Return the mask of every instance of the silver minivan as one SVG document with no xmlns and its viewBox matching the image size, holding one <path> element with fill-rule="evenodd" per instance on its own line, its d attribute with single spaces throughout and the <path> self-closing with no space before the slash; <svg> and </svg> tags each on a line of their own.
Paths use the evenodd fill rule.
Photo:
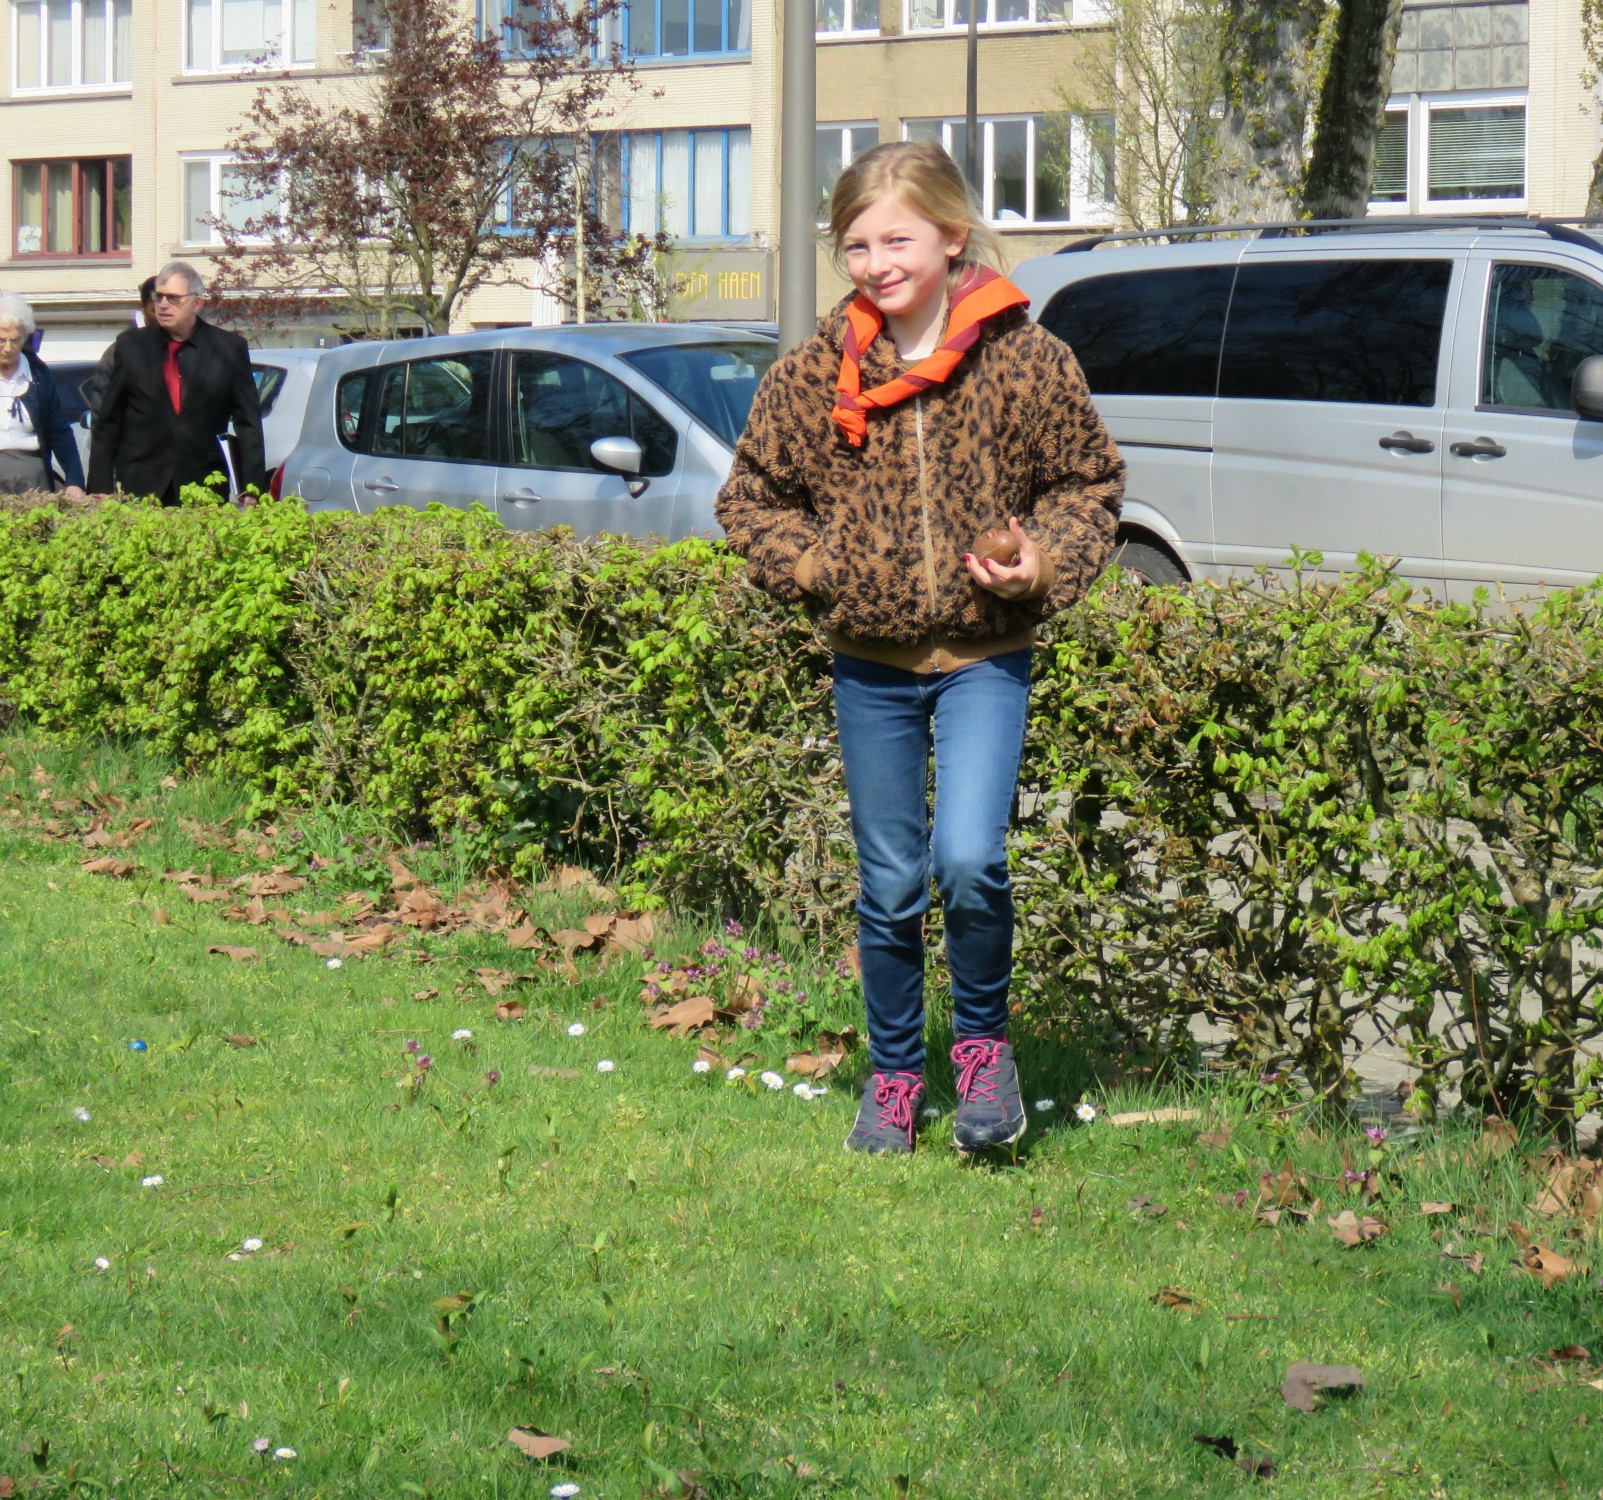
<svg viewBox="0 0 1603 1500">
<path fill-rule="evenodd" d="M 1074 348 L 1099 409 L 1130 465 L 1121 532 L 1126 564 L 1159 582 L 1284 564 L 1294 549 L 1321 552 L 1325 570 L 1348 569 L 1360 551 L 1397 557 L 1401 573 L 1453 598 L 1488 585 L 1515 593 L 1591 581 L 1603 568 L 1603 360 L 1603 231 L 1541 220 L 1373 220 L 1321 232 L 1291 233 L 1285 227 L 1156 245 L 1148 236 L 1113 236 L 1022 263 L 1011 275 L 1032 300 L 1032 316 Z"/>
<path fill-rule="evenodd" d="M 483 505 L 511 529 L 540 530 L 564 524 L 583 537 L 604 532 L 675 539 L 694 534 L 721 535 L 712 511 L 759 380 L 777 356 L 774 339 L 715 325 L 618 323 L 493 331 L 362 344 L 324 351 L 317 360 L 299 441 L 279 471 L 278 493 L 299 495 L 310 509 L 369 511 L 383 505 Z"/>
</svg>

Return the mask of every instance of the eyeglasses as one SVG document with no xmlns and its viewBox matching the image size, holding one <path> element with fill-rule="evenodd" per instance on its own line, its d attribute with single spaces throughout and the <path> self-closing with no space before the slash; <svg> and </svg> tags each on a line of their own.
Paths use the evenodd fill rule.
<svg viewBox="0 0 1603 1500">
<path fill-rule="evenodd" d="M 159 303 L 178 304 L 199 294 L 192 293 L 172 294 L 157 291 L 152 296 L 152 302 Z"/>
</svg>

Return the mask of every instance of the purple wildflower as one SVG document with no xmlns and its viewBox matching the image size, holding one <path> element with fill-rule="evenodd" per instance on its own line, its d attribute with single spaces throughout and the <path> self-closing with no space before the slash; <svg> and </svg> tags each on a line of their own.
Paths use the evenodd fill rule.
<svg viewBox="0 0 1603 1500">
<path fill-rule="evenodd" d="M 417 1057 L 415 1064 L 416 1069 L 419 1073 L 423 1073 L 429 1070 L 433 1065 L 431 1057 L 425 1053 Z"/>
<path fill-rule="evenodd" d="M 734 919 L 728 919 L 723 927 L 726 935 L 732 938 L 738 938 L 744 935 L 744 927 L 740 922 Z"/>
<path fill-rule="evenodd" d="M 1267 1085 L 1277 1083 L 1281 1077 L 1281 1073 L 1277 1070 L 1265 1072 L 1260 1075 L 1260 1083 Z"/>
<path fill-rule="evenodd" d="M 415 1055 L 421 1052 L 421 1045 L 417 1040 L 408 1038 L 404 1044 L 404 1049 L 407 1054 Z"/>
<path fill-rule="evenodd" d="M 499 1083 L 501 1076 L 499 1069 L 491 1069 L 483 1075 L 485 1081 L 488 1086 L 493 1087 Z"/>
<path fill-rule="evenodd" d="M 1383 1145 L 1388 1137 L 1388 1132 L 1385 1126 L 1367 1126 L 1365 1133 L 1370 1142 L 1377 1147 Z"/>
</svg>

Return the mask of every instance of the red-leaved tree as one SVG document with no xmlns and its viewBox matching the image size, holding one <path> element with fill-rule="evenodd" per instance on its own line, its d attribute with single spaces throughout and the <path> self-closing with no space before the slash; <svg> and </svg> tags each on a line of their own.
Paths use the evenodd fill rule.
<svg viewBox="0 0 1603 1500">
<path fill-rule="evenodd" d="M 576 149 L 639 83 L 617 49 L 601 45 L 621 0 L 517 5 L 514 24 L 482 27 L 456 0 L 384 0 L 356 44 L 349 77 L 300 82 L 285 75 L 261 86 L 230 146 L 235 158 L 224 184 L 225 211 L 214 223 L 221 246 L 212 286 L 235 320 L 262 326 L 289 322 L 313 312 L 328 312 L 349 329 L 378 337 L 420 322 L 426 332 L 446 332 L 458 302 L 490 279 L 525 285 L 534 266 L 572 300 L 576 251 L 582 243 L 589 316 L 608 310 L 651 315 L 666 239 L 617 233 L 605 201 L 607 185 L 584 170 L 594 152 Z"/>
</svg>

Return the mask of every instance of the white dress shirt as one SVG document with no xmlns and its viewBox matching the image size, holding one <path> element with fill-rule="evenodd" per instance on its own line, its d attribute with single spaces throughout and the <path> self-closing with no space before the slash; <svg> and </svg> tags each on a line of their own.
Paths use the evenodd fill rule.
<svg viewBox="0 0 1603 1500">
<path fill-rule="evenodd" d="M 40 451 L 39 441 L 23 399 L 33 383 L 26 360 L 19 359 L 17 367 L 10 378 L 0 377 L 0 450 L 36 453 Z"/>
</svg>

